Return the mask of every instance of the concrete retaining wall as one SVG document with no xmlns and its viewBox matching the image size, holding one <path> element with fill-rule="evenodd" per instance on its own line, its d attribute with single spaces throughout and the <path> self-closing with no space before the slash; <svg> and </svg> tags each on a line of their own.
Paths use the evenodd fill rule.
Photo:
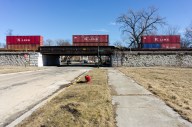
<svg viewBox="0 0 192 127">
<path fill-rule="evenodd" d="M 129 51 L 124 52 L 122 51 L 116 51 L 114 55 L 112 57 L 112 66 L 120 66 L 135 67 L 139 67 L 156 66 L 171 66 L 188 67 L 192 67 L 192 52 L 164 52 L 147 52 Z"/>
<path fill-rule="evenodd" d="M 22 52 L 1 52 L 0 55 L 0 66 L 8 65 L 13 66 L 40 66 L 38 67 L 43 66 L 42 57 L 43 56 L 39 53 L 35 52 L 26 52 L 28 53 Z"/>
</svg>

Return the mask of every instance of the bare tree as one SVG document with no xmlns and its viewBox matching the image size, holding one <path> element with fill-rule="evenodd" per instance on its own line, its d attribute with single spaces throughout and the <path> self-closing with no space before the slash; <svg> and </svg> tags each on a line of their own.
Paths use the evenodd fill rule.
<svg viewBox="0 0 192 127">
<path fill-rule="evenodd" d="M 59 39 L 55 41 L 57 46 L 71 46 L 71 43 L 67 40 Z M 61 59 L 61 61 L 65 62 L 66 60 L 68 66 L 70 59 L 74 56 L 62 56 Z"/>
<path fill-rule="evenodd" d="M 192 47 L 192 24 L 187 28 L 185 30 L 184 38 L 182 39 L 182 43 L 181 44 L 183 48 L 185 48 Z"/>
<path fill-rule="evenodd" d="M 168 26 L 164 33 L 167 35 L 179 35 L 180 34 L 179 31 L 179 27 L 178 26 L 174 26 L 168 25 Z"/>
<path fill-rule="evenodd" d="M 185 37 L 181 38 L 181 48 L 187 48 L 192 47 L 192 42 L 190 41 Z"/>
<path fill-rule="evenodd" d="M 67 40 L 59 39 L 57 40 L 56 41 L 56 45 L 59 46 L 71 46 L 70 42 Z"/>
<path fill-rule="evenodd" d="M 44 45 L 47 46 L 53 46 L 54 45 L 53 42 L 54 44 L 53 40 L 49 39 L 46 40 Z"/>
<path fill-rule="evenodd" d="M 122 46 L 122 42 L 120 41 L 115 41 L 114 43 L 114 47 L 115 46 L 119 48 L 120 48 L 124 47 Z"/>
<path fill-rule="evenodd" d="M 158 28 L 158 26 L 161 26 L 166 24 L 164 20 L 166 19 L 161 17 L 160 17 L 157 12 L 159 10 L 153 7 L 149 7 L 148 9 L 144 10 L 137 11 L 129 10 L 127 14 L 124 14 L 118 17 L 116 22 L 120 24 L 121 25 L 120 29 L 121 29 L 123 34 L 127 33 L 129 36 L 131 43 L 130 45 L 133 45 L 138 48 L 141 48 L 140 41 L 141 43 L 141 36 L 144 35 L 148 35 L 154 31 L 156 31 Z"/>
<path fill-rule="evenodd" d="M 187 29 L 186 27 L 185 36 L 191 40 L 192 40 L 192 23 Z"/>
</svg>

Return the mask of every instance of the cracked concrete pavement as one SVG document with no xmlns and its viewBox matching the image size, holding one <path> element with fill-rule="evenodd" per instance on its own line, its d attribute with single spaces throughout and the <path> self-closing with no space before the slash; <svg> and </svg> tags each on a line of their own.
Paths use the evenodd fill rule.
<svg viewBox="0 0 192 127">
<path fill-rule="evenodd" d="M 113 105 L 116 105 L 116 116 L 117 126 L 120 127 L 192 127 L 191 123 L 183 119 L 177 112 L 173 111 L 173 109 L 168 106 L 161 100 L 156 97 L 146 89 L 139 85 L 133 80 L 122 73 L 115 69 L 111 68 L 109 69 L 108 70 L 109 84 L 112 88 L 113 89 L 113 93 L 115 93 L 112 98 Z"/>
</svg>

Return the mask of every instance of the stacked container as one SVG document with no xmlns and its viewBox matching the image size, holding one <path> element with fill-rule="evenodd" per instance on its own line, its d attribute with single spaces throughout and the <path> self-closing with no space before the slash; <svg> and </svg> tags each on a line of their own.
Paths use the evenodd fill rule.
<svg viewBox="0 0 192 127">
<path fill-rule="evenodd" d="M 43 44 L 43 37 L 41 36 L 7 36 L 6 39 L 7 49 L 12 50 L 34 50 L 32 51 L 38 50 L 39 46 L 42 46 Z"/>
<path fill-rule="evenodd" d="M 107 35 L 73 35 L 73 46 L 99 46 L 97 45 L 102 46 L 108 46 L 109 40 L 109 36 Z"/>
<path fill-rule="evenodd" d="M 159 48 L 164 49 L 176 49 L 181 48 L 180 39 L 180 35 L 163 35 L 161 36 L 142 36 L 141 39 L 142 44 L 142 48 L 148 48 L 146 49 L 150 48 L 161 49 Z"/>
</svg>

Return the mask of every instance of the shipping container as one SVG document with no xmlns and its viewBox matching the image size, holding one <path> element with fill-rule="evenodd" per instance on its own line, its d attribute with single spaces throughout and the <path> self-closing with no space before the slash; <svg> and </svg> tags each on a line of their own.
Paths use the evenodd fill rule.
<svg viewBox="0 0 192 127">
<path fill-rule="evenodd" d="M 27 44 L 29 45 L 23 44 L 20 45 L 18 44 L 14 45 L 7 45 L 7 49 L 12 50 L 17 50 L 26 51 L 27 50 L 34 51 L 38 50 L 38 49 L 40 45 L 38 44 Z"/>
<path fill-rule="evenodd" d="M 6 39 L 6 44 L 9 45 L 15 45 L 30 44 L 34 44 L 43 45 L 43 37 L 41 36 L 7 36 Z"/>
<path fill-rule="evenodd" d="M 141 42 L 144 43 L 178 43 L 179 45 L 180 41 L 180 35 L 166 35 L 158 36 L 160 35 L 156 36 L 142 36 L 141 38 Z"/>
<path fill-rule="evenodd" d="M 162 49 L 177 49 L 181 48 L 181 44 L 173 43 L 162 43 L 161 46 Z"/>
<path fill-rule="evenodd" d="M 73 46 L 99 46 L 97 45 L 102 46 L 108 46 L 108 43 L 92 43 L 94 42 L 90 43 L 91 42 L 87 43 L 73 43 Z"/>
<path fill-rule="evenodd" d="M 109 42 L 109 35 L 73 35 L 73 43 L 96 43 L 100 42 L 107 43 Z"/>
<path fill-rule="evenodd" d="M 161 48 L 161 44 L 155 43 L 149 43 L 151 44 L 147 43 L 147 45 L 145 42 L 143 45 L 142 43 L 142 48 L 147 49 L 152 49 L 150 48 L 155 49 L 160 49 Z"/>
</svg>

